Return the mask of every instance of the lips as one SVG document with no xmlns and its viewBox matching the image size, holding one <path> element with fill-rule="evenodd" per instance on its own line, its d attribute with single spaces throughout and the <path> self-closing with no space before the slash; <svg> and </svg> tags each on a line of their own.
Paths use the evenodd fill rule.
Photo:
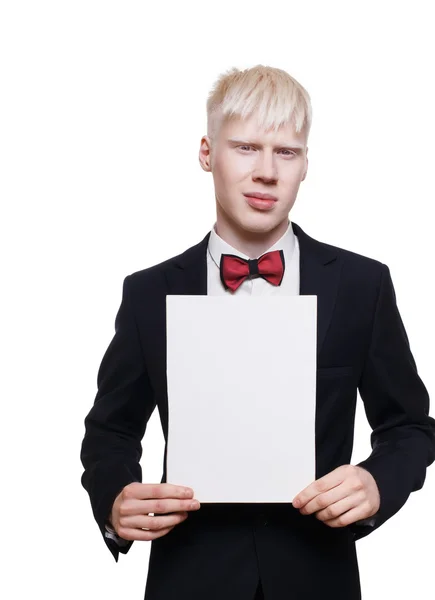
<svg viewBox="0 0 435 600">
<path fill-rule="evenodd" d="M 276 201 L 278 200 L 278 198 L 272 195 L 258 192 L 248 192 L 250 193 L 245 193 L 244 196 L 254 198 L 259 198 L 257 199 Z"/>
<path fill-rule="evenodd" d="M 247 204 L 252 208 L 256 210 L 264 211 L 268 211 L 273 209 L 276 203 L 276 200 L 270 199 L 261 198 L 250 196 L 245 196 Z"/>
</svg>

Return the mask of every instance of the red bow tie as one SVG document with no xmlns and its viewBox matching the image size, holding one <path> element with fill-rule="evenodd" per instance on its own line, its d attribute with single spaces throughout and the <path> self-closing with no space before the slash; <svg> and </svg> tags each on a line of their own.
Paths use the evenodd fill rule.
<svg viewBox="0 0 435 600">
<path fill-rule="evenodd" d="M 274 285 L 279 286 L 283 278 L 285 267 L 283 250 L 275 250 L 264 254 L 257 259 L 246 259 L 230 254 L 221 254 L 220 271 L 221 280 L 226 290 L 230 289 L 234 292 L 243 282 L 250 275 L 257 275 L 262 277 Z"/>
</svg>

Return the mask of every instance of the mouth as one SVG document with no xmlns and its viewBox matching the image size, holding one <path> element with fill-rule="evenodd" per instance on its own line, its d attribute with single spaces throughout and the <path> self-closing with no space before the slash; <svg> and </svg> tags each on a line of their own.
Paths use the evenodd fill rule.
<svg viewBox="0 0 435 600">
<path fill-rule="evenodd" d="M 248 192 L 250 193 L 245 193 L 244 195 L 249 198 L 256 198 L 262 200 L 278 201 L 277 200 L 279 199 L 277 197 L 269 194 L 257 192 Z"/>
<path fill-rule="evenodd" d="M 244 194 L 247 202 L 251 208 L 259 210 L 269 210 L 273 209 L 277 201 L 277 198 L 271 195 L 267 194 L 250 193 L 248 194 Z"/>
</svg>

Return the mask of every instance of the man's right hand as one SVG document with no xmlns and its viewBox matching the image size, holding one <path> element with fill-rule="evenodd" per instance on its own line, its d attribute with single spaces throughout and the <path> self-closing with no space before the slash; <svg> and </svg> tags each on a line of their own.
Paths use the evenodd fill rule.
<svg viewBox="0 0 435 600">
<path fill-rule="evenodd" d="M 197 510 L 201 507 L 199 502 L 193 499 L 193 489 L 166 483 L 156 484 L 146 484 L 134 482 L 123 488 L 114 501 L 110 516 L 110 521 L 118 536 L 126 540 L 139 540 L 148 541 L 164 536 L 178 524 L 184 521 L 188 515 L 188 511 Z M 155 517 L 148 514 L 153 512 Z M 197 503 L 193 507 L 192 503 Z"/>
</svg>

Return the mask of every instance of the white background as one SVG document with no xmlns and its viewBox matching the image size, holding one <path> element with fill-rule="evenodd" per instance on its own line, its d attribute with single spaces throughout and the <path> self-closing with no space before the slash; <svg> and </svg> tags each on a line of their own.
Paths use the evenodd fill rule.
<svg viewBox="0 0 435 600">
<path fill-rule="evenodd" d="M 243 68 L 260 63 L 283 68 L 299 80 L 312 97 L 314 121 L 309 143 L 309 171 L 290 217 L 312 237 L 380 260 L 390 267 L 400 309 L 421 376 L 430 392 L 434 390 L 433 347 L 433 235 L 435 104 L 433 65 L 434 46 L 430 2 L 252 2 L 167 2 L 157 6 L 139 1 L 2 1 L 0 12 L 0 92 L 2 303 L 2 504 L 1 515 L 3 596 L 9 599 L 143 598 L 150 544 L 138 541 L 116 565 L 93 520 L 88 496 L 81 486 L 80 446 L 84 430 L 83 421 L 95 398 L 97 368 L 112 337 L 124 276 L 168 258 L 199 242 L 211 228 L 215 215 L 212 176 L 200 169 L 197 156 L 201 136 L 206 133 L 205 102 L 208 91 L 219 74 L 232 66 Z M 433 598 L 435 468 L 429 468 L 424 489 L 412 495 L 403 509 L 380 529 L 357 544 L 364 600 Z M 144 482 L 160 482 L 164 442 L 156 412 L 150 421 L 143 445 Z M 368 424 L 359 403 L 353 463 L 370 453 Z"/>
</svg>

